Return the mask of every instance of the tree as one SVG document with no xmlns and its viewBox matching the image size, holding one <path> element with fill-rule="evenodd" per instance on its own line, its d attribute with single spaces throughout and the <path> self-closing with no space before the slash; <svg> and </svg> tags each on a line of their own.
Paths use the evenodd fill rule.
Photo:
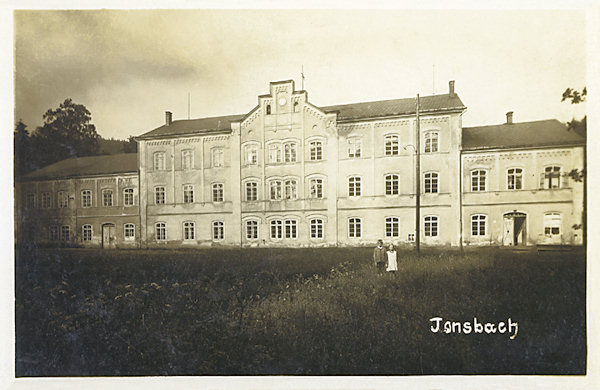
<svg viewBox="0 0 600 390">
<path fill-rule="evenodd" d="M 99 138 L 94 125 L 90 123 L 92 115 L 84 105 L 74 103 L 71 99 L 67 99 L 55 110 L 49 109 L 43 116 L 44 124 L 36 129 L 32 138 L 32 143 L 38 155 L 37 168 L 68 158 L 96 155 L 99 149 L 98 138 Z"/>
<path fill-rule="evenodd" d="M 26 129 L 27 125 L 23 123 L 21 118 L 17 124 L 16 123 L 14 134 L 14 171 L 15 177 L 19 177 L 31 171 L 32 167 L 32 160 L 34 156 L 32 152 L 29 131 Z"/>
<path fill-rule="evenodd" d="M 134 136 L 129 136 L 126 142 L 124 143 L 123 148 L 124 153 L 136 153 L 137 151 L 137 143 L 134 138 Z"/>
</svg>

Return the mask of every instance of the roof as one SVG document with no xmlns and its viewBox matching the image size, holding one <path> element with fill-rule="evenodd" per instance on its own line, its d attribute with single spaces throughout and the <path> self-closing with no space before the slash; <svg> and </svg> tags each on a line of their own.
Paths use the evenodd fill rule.
<svg viewBox="0 0 600 390">
<path fill-rule="evenodd" d="M 163 125 L 138 137 L 140 139 L 185 134 L 190 134 L 210 132 L 214 132 L 231 131 L 231 122 L 238 121 L 244 118 L 245 115 L 230 115 L 224 116 L 203 118 L 190 120 L 175 120 L 169 125 Z"/>
<path fill-rule="evenodd" d="M 462 139 L 463 150 L 495 149 L 500 148 L 510 148 L 540 146 L 565 145 L 570 145 L 585 144 L 585 138 L 573 131 L 569 131 L 566 125 L 555 119 L 537 121 L 485 126 L 463 128 Z"/>
<path fill-rule="evenodd" d="M 320 107 L 324 112 L 338 112 L 338 120 L 347 120 L 371 118 L 400 115 L 412 114 L 416 112 L 416 98 L 405 98 L 401 99 L 397 99 L 338 105 Z M 466 108 L 460 99 L 457 94 L 445 94 L 441 95 L 436 95 L 420 97 L 420 111 L 423 112 L 437 110 L 453 110 Z"/>
<path fill-rule="evenodd" d="M 28 181 L 33 180 L 43 180 L 87 176 L 137 172 L 137 153 L 124 153 L 120 154 L 84 157 L 67 159 L 55 163 L 25 175 L 24 180 Z"/>
<path fill-rule="evenodd" d="M 411 114 L 416 112 L 416 103 L 415 98 L 398 99 L 377 101 L 319 107 L 325 112 L 338 112 L 338 120 L 351 120 L 383 117 L 387 116 Z M 136 138 L 138 139 L 155 138 L 166 136 L 231 131 L 231 122 L 244 120 L 246 114 L 212 117 L 189 120 L 177 120 L 168 125 L 163 125 Z M 461 110 L 466 108 L 456 93 L 452 95 L 446 94 L 442 95 L 425 96 L 420 98 L 421 111 L 444 110 Z"/>
</svg>

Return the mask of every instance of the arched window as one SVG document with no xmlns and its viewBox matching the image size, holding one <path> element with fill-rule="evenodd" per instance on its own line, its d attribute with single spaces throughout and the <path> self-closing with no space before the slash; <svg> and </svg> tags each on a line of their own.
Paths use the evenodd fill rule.
<svg viewBox="0 0 600 390">
<path fill-rule="evenodd" d="M 286 142 L 284 145 L 284 161 L 287 163 L 292 162 L 296 162 L 297 160 L 297 144 L 294 142 Z"/>
<path fill-rule="evenodd" d="M 183 202 L 186 203 L 193 203 L 194 201 L 194 186 L 190 184 L 185 184 L 187 185 L 183 185 Z"/>
<path fill-rule="evenodd" d="M 310 156 L 310 160 L 313 161 L 318 161 L 322 160 L 323 156 L 323 149 L 322 142 L 320 141 L 311 141 L 309 144 Z"/>
<path fill-rule="evenodd" d="M 162 222 L 157 222 L 155 225 L 155 237 L 156 241 L 166 241 L 167 234 L 166 227 L 166 223 Z"/>
<path fill-rule="evenodd" d="M 82 202 L 82 207 L 85 208 L 91 207 L 92 203 L 92 198 L 91 191 L 89 190 L 84 190 L 81 192 Z"/>
<path fill-rule="evenodd" d="M 388 156 L 395 156 L 399 154 L 399 139 L 398 135 L 393 134 L 391 135 L 386 135 L 385 138 L 385 155 Z"/>
<path fill-rule="evenodd" d="M 283 182 L 280 180 L 272 180 L 269 182 L 270 196 L 270 200 L 282 200 L 283 198 Z"/>
<path fill-rule="evenodd" d="M 285 238 L 288 239 L 296 239 L 297 237 L 297 221 L 293 219 L 287 219 L 284 221 L 285 233 Z"/>
<path fill-rule="evenodd" d="M 134 189 L 132 188 L 127 188 L 123 190 L 123 197 L 124 205 L 127 206 L 133 206 L 134 204 Z"/>
<path fill-rule="evenodd" d="M 471 235 L 474 236 L 484 236 L 486 235 L 487 227 L 487 217 L 484 215 L 479 214 L 471 216 Z"/>
<path fill-rule="evenodd" d="M 247 220 L 246 223 L 246 239 L 249 240 L 257 240 L 259 237 L 259 224 L 257 220 Z"/>
<path fill-rule="evenodd" d="M 212 224 L 213 236 L 213 240 L 216 241 L 223 240 L 224 238 L 224 222 L 220 221 L 214 221 Z"/>
<path fill-rule="evenodd" d="M 299 112 L 299 104 L 296 100 L 296 102 L 294 102 L 293 107 L 293 111 L 295 112 Z"/>
<path fill-rule="evenodd" d="M 319 178 L 311 178 L 309 181 L 310 193 L 310 197 L 314 199 L 322 199 L 323 197 L 323 179 Z"/>
<path fill-rule="evenodd" d="M 285 199 L 288 200 L 293 200 L 297 198 L 297 180 L 293 179 L 286 179 L 284 182 L 285 195 Z"/>
<path fill-rule="evenodd" d="M 82 240 L 85 241 L 91 241 L 92 239 L 92 225 L 87 224 L 82 226 Z"/>
<path fill-rule="evenodd" d="M 283 235 L 283 221 L 281 220 L 276 220 L 276 219 L 270 221 L 270 235 L 271 239 L 282 239 Z"/>
</svg>

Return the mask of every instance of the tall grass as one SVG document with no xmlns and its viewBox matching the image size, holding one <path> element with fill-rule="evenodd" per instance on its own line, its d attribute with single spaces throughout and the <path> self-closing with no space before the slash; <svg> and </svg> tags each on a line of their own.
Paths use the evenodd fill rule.
<svg viewBox="0 0 600 390">
<path fill-rule="evenodd" d="M 90 375 L 381 374 L 544 374 L 585 374 L 585 260 L 583 255 L 542 255 L 485 250 L 466 254 L 433 252 L 418 256 L 412 252 L 400 252 L 398 275 L 376 275 L 369 248 L 332 248 L 324 249 L 284 249 L 173 251 L 123 251 L 63 250 L 17 251 L 16 284 L 17 376 Z M 456 321 L 506 321 L 509 316 L 519 324 L 519 333 L 513 341 L 505 334 L 433 334 L 428 319 L 437 316 Z"/>
</svg>

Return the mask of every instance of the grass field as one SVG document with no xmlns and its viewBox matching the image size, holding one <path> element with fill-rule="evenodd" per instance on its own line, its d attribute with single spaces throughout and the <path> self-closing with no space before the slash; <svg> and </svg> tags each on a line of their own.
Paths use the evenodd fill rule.
<svg viewBox="0 0 600 390">
<path fill-rule="evenodd" d="M 370 248 L 334 248 L 326 249 L 299 249 L 106 251 L 78 249 L 17 249 L 16 267 L 16 376 L 206 375 L 296 374 L 300 375 L 529 374 L 586 374 L 585 288 L 585 257 L 583 253 L 520 253 L 487 249 L 467 252 L 400 252 L 398 275 L 376 276 Z M 506 322 L 509 318 L 518 324 L 518 334 L 512 340 L 509 333 L 432 333 L 432 316 L 455 321 Z"/>
</svg>

